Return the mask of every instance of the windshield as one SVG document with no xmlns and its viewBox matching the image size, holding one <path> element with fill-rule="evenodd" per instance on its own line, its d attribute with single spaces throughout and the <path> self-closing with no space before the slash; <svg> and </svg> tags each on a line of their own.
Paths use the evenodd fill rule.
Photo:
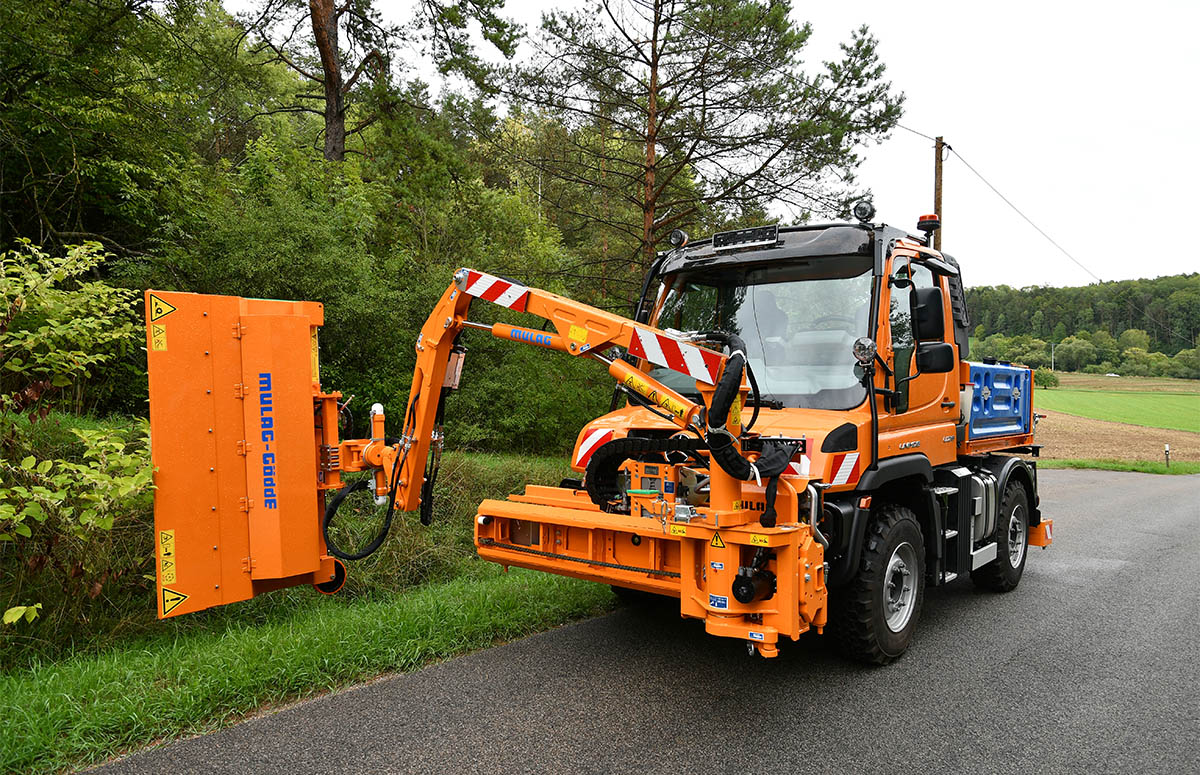
<svg viewBox="0 0 1200 775">
<path fill-rule="evenodd" d="M 852 346 L 856 338 L 867 334 L 871 303 L 871 258 L 862 256 L 807 259 L 777 266 L 737 267 L 682 272 L 666 279 L 666 293 L 656 321 L 657 327 L 689 331 L 721 330 L 739 335 L 746 343 L 748 361 L 756 379 L 763 399 L 781 402 L 783 406 L 837 410 L 853 408 L 863 401 L 867 393 L 856 372 Z M 678 392 L 696 395 L 695 381 L 686 375 L 658 367 L 650 375 Z"/>
</svg>

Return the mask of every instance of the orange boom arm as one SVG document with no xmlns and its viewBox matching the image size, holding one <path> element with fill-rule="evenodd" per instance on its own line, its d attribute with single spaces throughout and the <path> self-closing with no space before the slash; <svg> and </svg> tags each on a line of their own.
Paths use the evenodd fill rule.
<svg viewBox="0 0 1200 775">
<path fill-rule="evenodd" d="M 606 363 L 610 374 L 621 384 L 669 412 L 681 427 L 697 427 L 701 406 L 677 394 L 623 360 L 611 360 L 600 353 L 613 345 L 658 365 L 688 374 L 706 386 L 714 385 L 724 369 L 725 356 L 628 319 L 558 295 L 466 268 L 459 270 L 424 325 L 416 343 L 417 359 L 400 443 L 377 454 L 369 449 L 370 462 L 377 462 L 376 495 L 383 496 L 391 488 L 385 477 L 397 454 L 404 459 L 397 483 L 396 508 L 407 511 L 417 509 L 421 502 L 421 485 L 426 481 L 420 467 L 432 449 L 436 463 L 442 441 L 440 414 L 444 391 L 457 386 L 462 354 L 454 351 L 459 334 L 466 328 L 488 330 L 497 338 L 538 346 L 576 356 L 591 357 Z M 499 323 L 487 326 L 466 320 L 472 300 L 478 298 L 544 318 L 553 326 L 554 331 L 541 331 Z"/>
</svg>

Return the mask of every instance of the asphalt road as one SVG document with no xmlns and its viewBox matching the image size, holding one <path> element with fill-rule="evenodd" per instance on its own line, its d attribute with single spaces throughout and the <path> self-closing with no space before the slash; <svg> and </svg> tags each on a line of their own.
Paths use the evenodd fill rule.
<svg viewBox="0 0 1200 775">
<path fill-rule="evenodd" d="M 826 640 L 813 636 L 783 647 L 779 659 L 749 658 L 741 643 L 706 636 L 700 623 L 680 620 L 668 610 L 630 609 L 301 704 L 204 736 L 170 744 L 109 764 L 103 773 L 403 773 L 634 772 L 638 773 L 921 772 L 1200 772 L 1200 477 L 1168 477 L 1088 471 L 1051 471 L 1041 474 L 1043 511 L 1055 519 L 1055 545 L 1032 551 L 1021 586 L 1007 596 L 979 592 L 961 582 L 928 593 L 916 641 L 905 657 L 887 668 L 869 669 L 843 661 Z"/>
</svg>

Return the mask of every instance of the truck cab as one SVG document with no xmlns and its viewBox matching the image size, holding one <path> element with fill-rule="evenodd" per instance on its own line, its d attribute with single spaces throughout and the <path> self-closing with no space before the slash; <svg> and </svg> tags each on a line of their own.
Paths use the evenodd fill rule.
<svg viewBox="0 0 1200 775">
<path fill-rule="evenodd" d="M 981 586 L 1008 592 L 1019 580 L 1029 543 L 1046 545 L 1050 539 L 1038 506 L 1036 463 L 1014 453 L 1038 454 L 1033 442 L 1032 381 L 1028 368 L 968 362 L 968 319 L 958 262 L 927 247 L 931 240 L 880 223 L 834 224 L 750 228 L 682 244 L 661 255 L 646 280 L 638 315 L 657 328 L 686 337 L 714 329 L 737 334 L 745 343 L 748 376 L 756 385 L 742 412 L 754 415 L 745 430 L 763 437 L 803 438 L 804 446 L 783 477 L 797 483 L 817 480 L 822 501 L 818 526 L 828 543 L 825 553 L 833 619 L 843 609 L 850 620 L 857 614 L 850 602 L 874 558 L 863 555 L 872 526 L 899 509 L 920 528 L 911 552 L 880 558 L 893 569 L 878 582 L 898 590 L 891 605 L 909 609 L 874 633 L 852 633 L 850 648 L 868 661 L 889 661 L 905 647 L 921 601 L 916 587 L 940 585 L 969 574 Z M 625 406 L 589 424 L 579 435 L 572 464 L 584 473 L 597 434 L 653 436 L 677 430 L 633 394 Z M 697 382 L 681 371 L 639 360 L 649 375 L 686 397 L 701 401 Z M 762 487 L 746 486 L 752 508 L 762 509 Z M 922 585 L 906 581 L 919 566 Z M 854 629 L 848 620 L 838 630 Z"/>
</svg>

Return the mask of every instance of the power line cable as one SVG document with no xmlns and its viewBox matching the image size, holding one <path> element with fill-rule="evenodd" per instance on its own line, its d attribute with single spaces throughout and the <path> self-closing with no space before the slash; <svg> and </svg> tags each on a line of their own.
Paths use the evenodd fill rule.
<svg viewBox="0 0 1200 775">
<path fill-rule="evenodd" d="M 1105 281 L 1065 249 L 1046 232 L 1035 223 L 1008 198 L 1003 194 L 957 151 L 951 146 L 946 143 L 945 147 L 954 155 L 983 183 L 1034 229 L 1064 255 L 1102 285 Z M 1141 314 L 1144 319 L 1152 323 L 1160 333 L 1191 344 L 1191 340 L 1158 320 L 1151 314 L 1147 308 L 1131 300 L 1127 300 L 1126 304 Z"/>
<path fill-rule="evenodd" d="M 1009 199 L 1005 196 L 957 151 L 953 147 L 946 145 L 950 152 L 959 158 L 962 163 L 994 193 L 1033 228 L 1070 260 L 1098 282 L 1103 283 L 1103 279 L 1077 259 L 1034 222 Z"/>
<path fill-rule="evenodd" d="M 894 126 L 933 142 L 936 142 L 936 138 L 904 125 L 898 123 Z"/>
</svg>

